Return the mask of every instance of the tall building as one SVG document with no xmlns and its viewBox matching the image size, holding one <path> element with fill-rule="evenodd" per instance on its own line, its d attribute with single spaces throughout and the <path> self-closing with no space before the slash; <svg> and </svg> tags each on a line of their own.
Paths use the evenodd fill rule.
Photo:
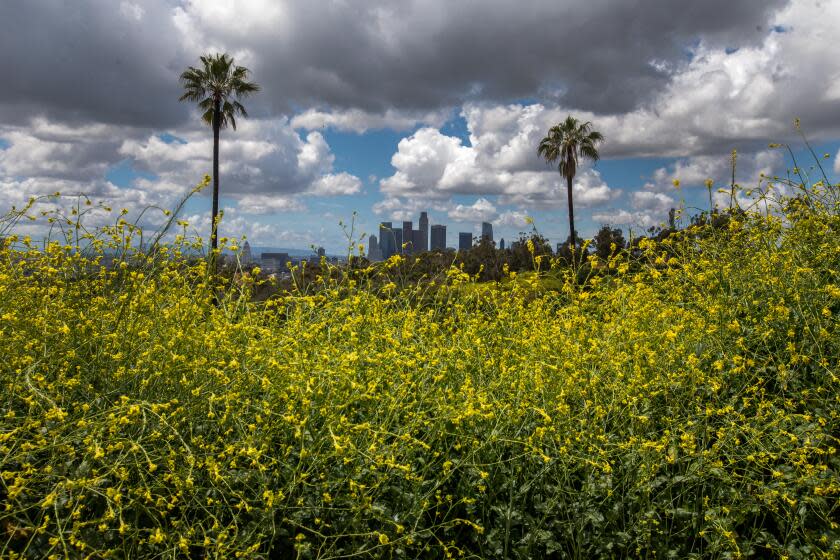
<svg viewBox="0 0 840 560">
<path fill-rule="evenodd" d="M 471 232 L 459 232 L 459 251 L 466 251 L 472 248 L 472 241 L 473 237 Z"/>
<path fill-rule="evenodd" d="M 446 226 L 444 225 L 437 224 L 431 226 L 431 251 L 440 250 L 445 250 L 446 244 Z"/>
<path fill-rule="evenodd" d="M 380 235 L 379 240 L 379 244 L 381 255 L 383 260 L 390 258 L 396 251 L 396 242 L 392 226 L 392 222 L 381 222 L 379 230 Z"/>
<path fill-rule="evenodd" d="M 382 255 L 377 238 L 374 234 L 369 237 L 369 245 L 368 254 L 367 258 L 371 261 L 378 261 L 382 260 Z"/>
<path fill-rule="evenodd" d="M 413 243 L 413 231 L 412 229 L 413 225 L 412 221 L 403 221 L 402 230 L 402 234 L 403 244 L 407 244 L 404 252 L 409 253 L 415 253 Z"/>
<path fill-rule="evenodd" d="M 493 241 L 493 231 L 492 224 L 488 222 L 482 222 L 481 227 L 481 238 L 487 240 L 491 242 Z"/>
<path fill-rule="evenodd" d="M 500 239 L 499 248 L 502 250 L 506 249 L 505 248 L 505 242 L 504 238 L 502 238 Z"/>
<path fill-rule="evenodd" d="M 429 247 L 429 222 L 427 212 L 421 212 L 419 222 L 420 242 L 417 247 L 417 252 L 423 252 L 428 251 Z"/>
<path fill-rule="evenodd" d="M 246 266 L 252 264 L 253 260 L 251 249 L 249 242 L 246 240 L 243 245 L 241 251 L 240 258 L 240 262 L 242 266 Z M 2 246 L 1 242 L 0 246 Z"/>
<path fill-rule="evenodd" d="M 318 247 L 317 250 L 317 254 L 319 258 L 325 256 L 325 251 L 324 247 Z"/>
<path fill-rule="evenodd" d="M 403 252 L 403 229 L 394 229 L 393 231 L 395 242 L 395 253 L 398 254 Z"/>
</svg>

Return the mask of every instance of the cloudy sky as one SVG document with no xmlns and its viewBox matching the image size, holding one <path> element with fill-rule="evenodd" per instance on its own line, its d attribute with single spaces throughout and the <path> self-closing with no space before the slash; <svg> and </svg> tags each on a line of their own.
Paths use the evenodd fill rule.
<svg viewBox="0 0 840 560">
<path fill-rule="evenodd" d="M 477 231 L 480 220 L 494 221 L 497 237 L 515 238 L 529 215 L 552 242 L 567 238 L 565 186 L 556 170 L 536 157 L 536 146 L 549 127 L 571 114 L 589 121 L 606 136 L 601 162 L 581 169 L 574 186 L 580 234 L 590 235 L 605 223 L 637 230 L 665 221 L 671 206 L 704 207 L 706 178 L 726 185 L 731 149 L 739 150 L 738 182 L 755 186 L 761 173 L 782 173 L 791 163 L 768 142 L 789 142 L 800 151 L 792 121 L 798 117 L 835 180 L 840 176 L 840 51 L 836 39 L 840 0 L 587 0 L 348 0 L 299 2 L 270 0 L 4 0 L 0 12 L 0 213 L 40 193 L 83 193 L 134 212 L 148 205 L 172 208 L 211 167 L 212 137 L 193 106 L 179 102 L 179 74 L 206 52 L 227 52 L 249 69 L 263 91 L 245 101 L 251 117 L 221 135 L 222 235 L 247 235 L 253 244 L 307 249 L 313 243 L 339 254 L 347 243 L 339 224 L 357 212 L 357 232 L 375 233 L 379 221 L 413 219 L 428 209 L 432 223 L 448 224 L 448 244 L 456 245 L 458 231 Z M 184 214 L 197 228 L 207 228 L 210 199 L 205 193 L 190 200 Z"/>
</svg>

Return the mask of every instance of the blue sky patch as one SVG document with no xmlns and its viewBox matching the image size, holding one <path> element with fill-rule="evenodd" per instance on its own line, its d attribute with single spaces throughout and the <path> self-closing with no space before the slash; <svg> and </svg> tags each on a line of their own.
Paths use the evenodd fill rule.
<svg viewBox="0 0 840 560">
<path fill-rule="evenodd" d="M 181 144 L 185 144 L 188 142 L 181 138 L 176 136 L 169 133 L 163 133 L 157 136 L 165 143 L 170 144 L 176 143 Z"/>
<path fill-rule="evenodd" d="M 117 186 L 123 188 L 133 186 L 134 181 L 138 178 L 142 178 L 150 180 L 154 180 L 157 178 L 154 174 L 137 170 L 133 167 L 131 159 L 127 158 L 112 166 L 108 170 L 105 175 L 105 179 Z"/>
</svg>

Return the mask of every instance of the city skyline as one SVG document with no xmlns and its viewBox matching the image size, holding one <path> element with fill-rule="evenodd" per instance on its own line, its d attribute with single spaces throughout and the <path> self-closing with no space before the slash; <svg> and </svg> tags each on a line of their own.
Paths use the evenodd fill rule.
<svg viewBox="0 0 840 560">
<path fill-rule="evenodd" d="M 473 246 L 473 240 L 488 239 L 492 244 L 494 240 L 492 223 L 484 221 L 480 223 L 480 234 L 475 236 L 470 232 L 458 231 L 458 246 L 447 245 L 447 224 L 434 224 L 429 227 L 428 213 L 424 210 L 420 214 L 418 230 L 413 229 L 413 220 L 403 220 L 401 228 L 396 228 L 392 222 L 381 222 L 379 228 L 379 235 L 370 235 L 367 241 L 367 258 L 374 261 L 386 260 L 394 254 L 416 254 L 432 250 L 467 250 Z M 469 238 L 469 246 L 465 243 Z M 504 249 L 503 244 L 499 247 Z"/>
</svg>

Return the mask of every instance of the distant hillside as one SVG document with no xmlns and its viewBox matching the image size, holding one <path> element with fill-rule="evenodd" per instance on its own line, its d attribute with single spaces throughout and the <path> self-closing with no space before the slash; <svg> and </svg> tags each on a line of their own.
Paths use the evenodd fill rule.
<svg viewBox="0 0 840 560">
<path fill-rule="evenodd" d="M 257 246 L 251 245 L 251 251 L 253 258 L 259 258 L 260 253 L 288 253 L 290 257 L 303 257 L 314 256 L 316 252 L 311 249 L 297 249 L 263 246 Z"/>
<path fill-rule="evenodd" d="M 292 257 L 308 257 L 313 256 L 316 254 L 314 250 L 310 249 L 296 249 L 262 246 L 252 246 L 251 247 L 252 256 L 257 259 L 261 253 L 271 252 L 278 253 L 288 253 Z M 325 256 L 332 257 L 346 257 L 346 255 L 342 255 L 332 254 L 328 252 Z"/>
</svg>

